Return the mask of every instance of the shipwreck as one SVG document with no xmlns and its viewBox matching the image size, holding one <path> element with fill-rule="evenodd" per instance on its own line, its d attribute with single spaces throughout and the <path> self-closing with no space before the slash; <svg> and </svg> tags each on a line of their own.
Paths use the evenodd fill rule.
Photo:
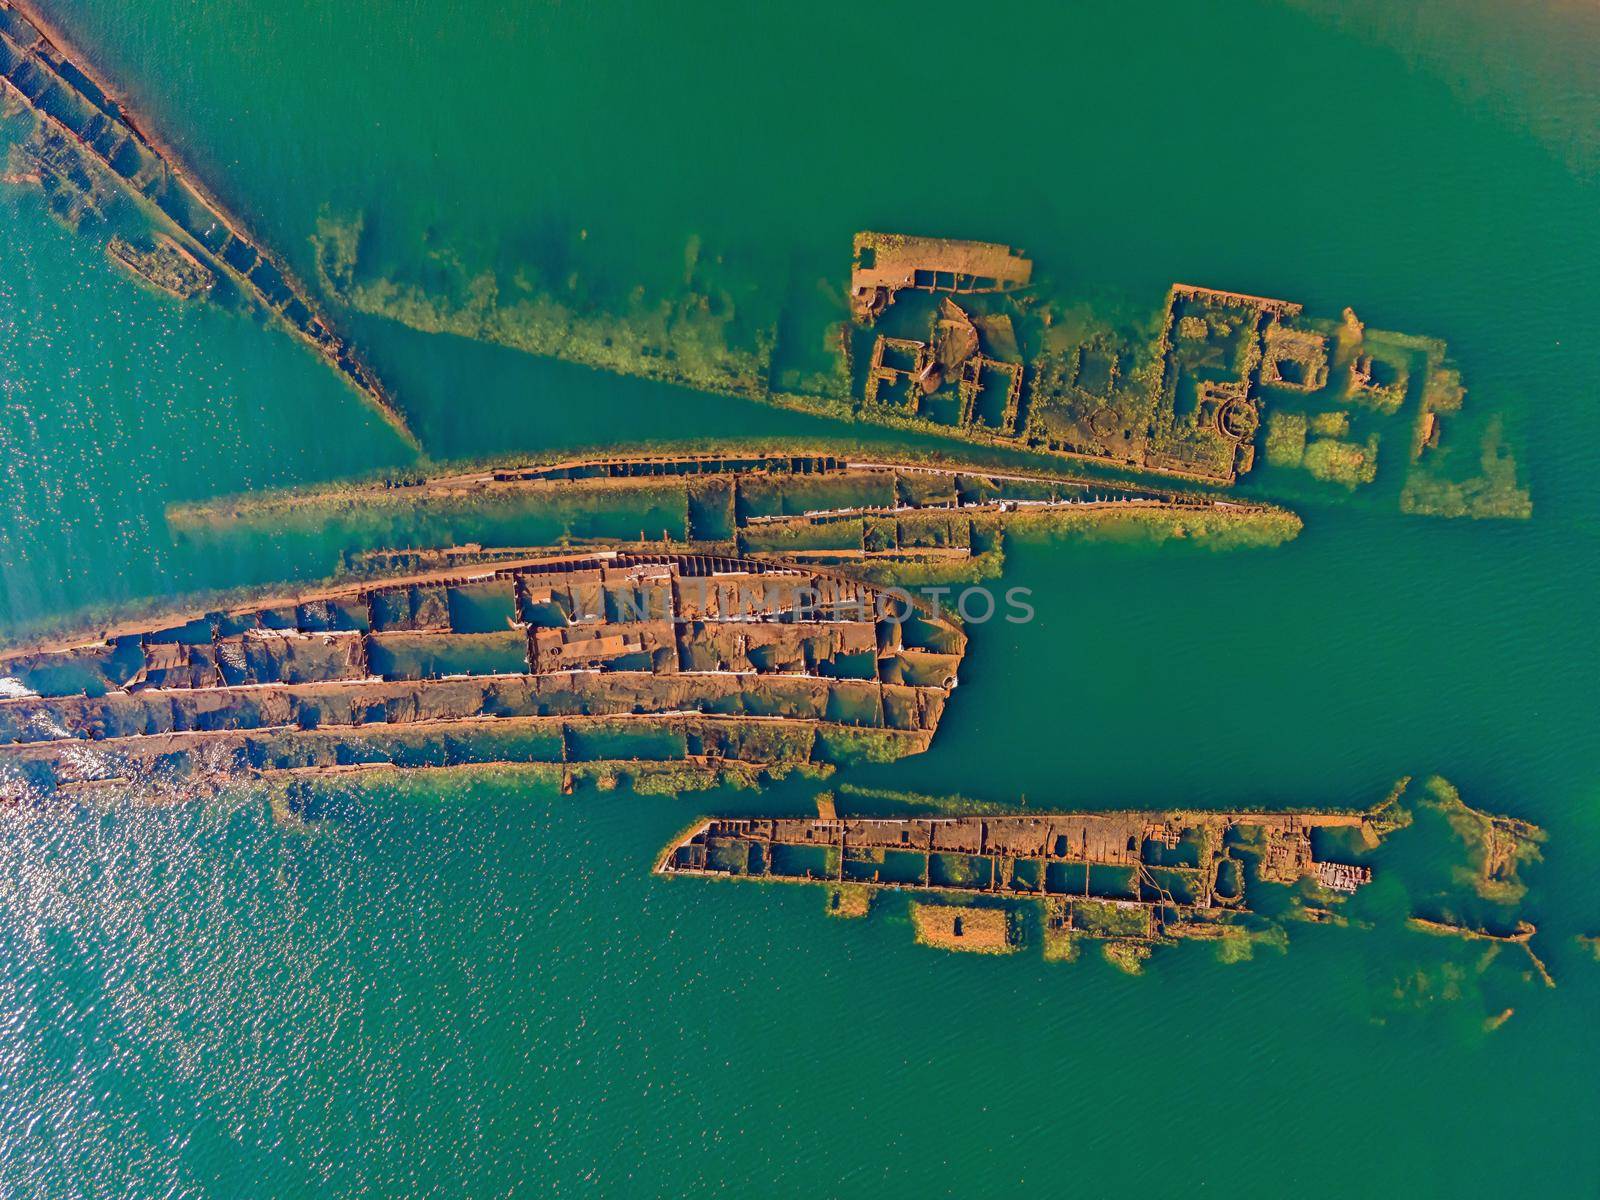
<svg viewBox="0 0 1600 1200">
<path fill-rule="evenodd" d="M 344 336 L 340 335 L 287 265 L 255 238 L 134 117 L 81 56 L 70 52 L 34 11 L 14 0 L 0 0 L 0 81 L 38 120 L 37 130 L 21 150 L 34 175 L 46 189 L 52 209 L 76 226 L 85 216 L 102 217 L 112 197 L 126 198 L 156 232 L 149 247 L 137 247 L 116 236 L 108 247 L 109 258 L 159 288 L 185 298 L 207 291 L 218 276 L 229 279 L 242 296 L 314 350 L 412 446 L 417 441 L 380 380 Z"/>
<path fill-rule="evenodd" d="M 598 552 L 514 561 L 359 583 L 102 631 L 91 639 L 67 639 L 0 657 L 0 774 L 12 799 L 175 772 L 215 779 L 245 775 L 487 763 L 543 763 L 571 772 L 607 763 L 646 773 L 683 763 L 750 774 L 917 753 L 929 746 L 957 677 L 966 639 L 958 625 L 867 584 L 807 566 L 707 555 Z"/>
<path fill-rule="evenodd" d="M 1223 485 L 1254 469 L 1261 447 L 1271 467 L 1303 470 L 1319 480 L 1354 489 L 1376 480 L 1380 445 L 1389 442 L 1386 460 L 1405 460 L 1401 507 L 1420 514 L 1526 517 L 1532 509 L 1494 412 L 1463 414 L 1465 387 L 1442 339 L 1370 329 L 1347 307 L 1338 321 L 1308 317 L 1297 302 L 1181 283 L 1170 286 L 1155 335 L 1066 307 L 1034 280 L 1031 260 L 1002 244 L 865 232 L 855 236 L 850 292 L 852 327 L 842 335 L 843 370 L 857 415 L 874 421 Z"/>
<path fill-rule="evenodd" d="M 916 940 L 942 949 L 991 954 L 1012 953 L 1036 938 L 1046 959 L 1072 960 L 1084 941 L 1096 942 L 1112 965 L 1136 974 L 1156 948 L 1184 941 L 1211 942 L 1227 962 L 1250 957 L 1256 943 L 1284 947 L 1289 923 L 1364 927 L 1399 915 L 1382 900 L 1365 907 L 1357 899 L 1379 870 L 1397 870 L 1410 901 L 1401 923 L 1410 932 L 1486 946 L 1475 967 L 1481 974 L 1502 948 L 1522 953 L 1527 981 L 1553 987 L 1555 982 L 1530 943 L 1539 930 L 1520 906 L 1526 890 L 1518 867 L 1538 860 L 1545 832 L 1528 822 L 1470 808 L 1448 782 L 1433 776 L 1414 792 L 1406 776 L 1381 803 L 1367 809 L 1209 811 L 965 812 L 971 800 L 894 797 L 937 806 L 940 816 L 841 815 L 833 792 L 818 795 L 816 816 L 735 816 L 702 818 L 661 851 L 654 868 L 658 876 L 815 885 L 826 890 L 829 915 L 865 918 L 879 897 L 904 892 Z M 1413 875 L 1420 839 L 1430 839 L 1420 859 L 1450 864 L 1448 885 Z M 1391 837 L 1409 840 L 1409 848 L 1384 858 Z M 874 794 L 845 784 L 852 796 Z"/>
<path fill-rule="evenodd" d="M 149 246 L 138 246 L 114 235 L 107 244 L 108 258 L 152 287 L 181 299 L 192 299 L 210 290 L 215 284 L 215 274 L 171 238 L 158 235 Z"/>
<path fill-rule="evenodd" d="M 594 543 L 626 547 L 812 563 L 882 583 L 977 580 L 999 573 L 1005 532 L 1020 527 L 1064 529 L 1138 523 L 1156 535 L 1209 539 L 1229 544 L 1274 545 L 1299 533 L 1299 517 L 1281 508 L 1208 494 L 1063 473 L 1029 472 L 975 463 L 858 458 L 821 449 L 747 452 L 625 454 L 498 466 L 472 471 L 210 501 L 170 508 L 168 524 L 184 540 L 214 542 L 337 528 L 343 533 L 344 568 L 351 571 L 422 570 L 524 556 L 558 539 L 566 550 Z"/>
<path fill-rule="evenodd" d="M 1184 940 L 1213 941 L 1234 957 L 1248 957 L 1251 941 L 1281 936 L 1281 928 L 1255 910 L 1252 894 L 1263 885 L 1285 885 L 1302 893 L 1293 911 L 1300 920 L 1345 923 L 1336 906 L 1372 881 L 1372 868 L 1358 860 L 1408 819 L 1389 802 L 1367 811 L 1131 811 L 895 818 L 838 815 L 830 794 L 823 794 L 817 817 L 717 817 L 699 821 L 665 848 L 654 865 L 657 875 L 824 885 L 830 916 L 866 917 L 875 897 L 887 892 L 909 892 L 911 924 L 918 942 L 945 950 L 1002 955 L 1022 948 L 1030 922 L 1038 927 L 1046 959 L 1074 959 L 1081 939 L 1099 941 L 1108 962 L 1135 974 L 1156 947 Z"/>
<path fill-rule="evenodd" d="M 1358 848 L 1375 846 L 1386 826 L 1378 810 L 1367 812 L 1120 812 L 904 818 L 842 817 L 826 812 L 816 818 L 709 818 L 668 846 L 656 863 L 656 873 L 842 885 L 863 889 L 905 889 L 953 899 L 1034 899 L 1047 904 L 1048 929 L 1062 933 L 1150 942 L 1216 935 L 1219 922 L 1250 912 L 1244 867 L 1248 859 L 1259 881 L 1292 884 L 1307 879 L 1332 893 L 1352 893 L 1372 879 L 1370 867 L 1317 857 L 1312 836 L 1340 831 Z"/>
<path fill-rule="evenodd" d="M 1028 254 L 1005 243 L 872 231 L 855 233 L 840 306 L 816 304 L 803 288 L 786 297 L 766 279 L 742 280 L 690 239 L 683 290 L 653 295 L 641 286 L 622 310 L 569 287 L 503 296 L 464 268 L 452 280 L 367 277 L 359 270 L 363 219 L 323 221 L 317 241 L 320 277 L 326 290 L 353 308 L 433 333 L 448 332 L 607 370 L 845 420 L 870 422 L 988 447 L 1030 451 L 1123 471 L 1226 487 L 1263 465 L 1350 490 L 1373 484 L 1380 469 L 1402 480 L 1400 507 L 1422 515 L 1524 518 L 1532 506 L 1499 411 L 1465 401 L 1465 387 L 1445 340 L 1367 327 L 1349 308 L 1338 318 L 1311 316 L 1295 301 L 1179 282 L 1148 312 L 1088 305 L 1043 279 Z"/>
</svg>

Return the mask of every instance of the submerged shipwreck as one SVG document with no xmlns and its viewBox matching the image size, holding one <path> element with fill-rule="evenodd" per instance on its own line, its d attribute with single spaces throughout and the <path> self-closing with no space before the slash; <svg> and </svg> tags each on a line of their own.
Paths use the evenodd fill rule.
<svg viewBox="0 0 1600 1200">
<path fill-rule="evenodd" d="M 1310 318 L 1296 302 L 1178 283 L 1155 313 L 1112 317 L 1056 293 L 1024 252 L 1001 243 L 864 231 L 852 239 L 849 283 L 820 305 L 813 289 L 734 277 L 692 237 L 686 248 L 682 292 L 663 296 L 611 286 L 609 301 L 589 294 L 582 272 L 565 271 L 563 286 L 539 287 L 533 263 L 503 279 L 494 271 L 462 276 L 455 287 L 360 275 L 362 220 L 325 217 L 318 221 L 314 270 L 324 292 L 357 311 L 609 370 L 834 417 L 897 426 L 984 445 L 1062 456 L 1124 470 L 1227 486 L 1260 463 L 1349 490 L 1375 483 L 1382 463 L 1406 512 L 1444 516 L 1527 517 L 1532 505 L 1498 413 L 1466 402 L 1461 375 L 1442 339 L 1370 329 L 1347 307 L 1339 320 Z M 232 291 L 307 342 L 413 445 L 417 443 L 384 387 L 284 263 L 245 230 L 18 0 L 0 0 L 0 81 L 36 119 L 32 136 L 13 148 L 13 179 L 33 179 L 63 220 L 112 225 L 110 259 L 160 290 L 183 298 Z M 127 231 L 112 215 L 124 200 L 146 228 Z"/>
<path fill-rule="evenodd" d="M 138 246 L 114 235 L 107 244 L 107 256 L 114 262 L 154 287 L 180 299 L 191 299 L 211 289 L 216 283 L 216 275 L 170 238 L 158 235 L 148 247 Z"/>
<path fill-rule="evenodd" d="M 244 774 L 321 773 L 385 766 L 545 763 L 563 771 L 563 782 L 623 764 L 632 775 L 702 787 L 718 773 L 746 778 L 863 759 L 884 761 L 928 747 L 965 651 L 967 612 L 959 598 L 915 598 L 900 585 L 980 578 L 998 572 L 1004 531 L 1019 523 L 1152 521 L 1163 536 L 1224 539 L 1222 544 L 1275 544 L 1298 533 L 1300 520 L 1283 509 L 1106 481 L 943 463 L 856 461 L 827 452 L 739 454 L 660 454 L 565 460 L 216 502 L 169 511 L 173 533 L 187 540 L 267 538 L 279 554 L 338 545 L 341 575 L 328 585 L 109 627 L 0 654 L 0 771 L 15 796 L 155 777 L 206 786 Z"/>
<path fill-rule="evenodd" d="M 89 641 L 68 641 L 0 657 L 0 774 L 13 798 L 164 773 L 219 778 L 290 771 L 320 773 L 373 766 L 447 766 L 491 762 L 548 764 L 570 778 L 606 765 L 644 776 L 689 766 L 752 775 L 863 758 L 885 761 L 927 748 L 955 684 L 966 638 L 955 624 L 863 583 L 812 568 L 718 556 L 603 552 L 526 560 L 364 583 L 190 616 L 154 628 L 122 627 Z"/>
<path fill-rule="evenodd" d="M 907 892 L 916 940 L 945 950 L 1010 953 L 1037 936 L 1046 958 L 1073 959 L 1082 940 L 1097 941 L 1112 964 L 1135 973 L 1156 947 L 1186 940 L 1214 941 L 1225 958 L 1249 957 L 1253 942 L 1285 943 L 1285 921 L 1345 926 L 1366 921 L 1341 910 L 1375 878 L 1370 859 L 1398 832 L 1434 839 L 1424 860 L 1447 864 L 1448 886 L 1433 892 L 1416 877 L 1405 884 L 1415 908 L 1404 922 L 1412 931 L 1521 950 L 1538 982 L 1554 983 L 1529 943 L 1537 929 L 1521 912 L 1520 866 L 1538 860 L 1544 832 L 1527 822 L 1470 809 L 1447 782 L 1435 776 L 1407 800 L 1411 780 L 1402 780 L 1382 803 L 1365 811 L 1111 811 L 891 817 L 839 814 L 832 792 L 819 796 L 817 817 L 714 817 L 701 820 L 674 839 L 656 859 L 660 876 L 810 884 L 826 888 L 830 915 L 864 918 L 878 895 Z"/>
<path fill-rule="evenodd" d="M 230 543 L 270 535 L 279 546 L 299 529 L 318 540 L 337 529 L 346 571 L 434 568 L 525 555 L 538 545 L 574 548 L 595 544 L 816 563 L 886 584 L 977 579 L 999 573 L 1005 529 L 1136 526 L 1150 535 L 1209 540 L 1212 544 L 1275 545 L 1299 533 L 1299 517 L 1275 506 L 1110 480 L 951 462 L 860 459 L 822 450 L 751 450 L 745 453 L 664 453 L 563 460 L 319 490 L 302 490 L 173 507 L 167 519 L 176 536 L 191 542 Z"/>
<path fill-rule="evenodd" d="M 1341 834 L 1351 849 L 1371 849 L 1388 827 L 1380 812 L 1125 812 L 905 818 L 839 817 L 831 812 L 812 818 L 713 818 L 703 821 L 667 848 L 657 862 L 656 873 L 834 885 L 831 906 L 842 915 L 864 915 L 872 891 L 900 888 L 947 900 L 1028 899 L 1043 902 L 1047 954 L 1062 938 L 1099 938 L 1142 947 L 1183 938 L 1219 938 L 1250 911 L 1244 867 L 1249 861 L 1258 881 L 1287 884 L 1308 880 L 1331 893 L 1352 893 L 1372 879 L 1370 867 L 1316 857 L 1312 835 Z M 914 910 L 919 937 L 946 948 L 994 951 L 1016 948 L 1015 937 L 993 940 L 995 918 L 969 917 L 961 908 Z M 969 941 L 963 936 L 968 923 L 989 933 Z"/>
<path fill-rule="evenodd" d="M 462 278 L 453 294 L 390 278 L 364 280 L 359 270 L 362 221 L 324 221 L 317 244 L 322 286 L 354 308 L 431 332 L 448 332 L 605 369 L 843 419 L 891 425 L 990 446 L 1046 453 L 1115 468 L 1228 486 L 1261 462 L 1348 490 L 1376 482 L 1381 458 L 1406 512 L 1446 516 L 1527 517 L 1532 509 L 1498 413 L 1466 404 L 1461 374 L 1441 339 L 1369 328 L 1348 308 L 1339 320 L 1311 318 L 1293 301 L 1177 283 L 1149 316 L 1096 313 L 1053 290 L 1023 252 L 1004 244 L 867 231 L 855 235 L 844 312 L 803 298 L 781 301 L 765 286 L 747 287 L 708 267 L 693 241 L 683 295 L 635 298 L 624 312 L 576 292 L 503 287 L 494 272 Z"/>
<path fill-rule="evenodd" d="M 66 52 L 56 36 L 42 28 L 38 17 L 15 0 L 0 0 L 0 94 L 16 97 L 37 119 L 33 134 L 16 149 L 29 175 L 46 190 L 52 210 L 75 226 L 86 218 L 106 221 L 117 199 L 125 201 L 143 226 L 139 246 L 114 233 L 107 247 L 108 257 L 158 289 L 185 299 L 209 292 L 217 278 L 227 278 L 246 303 L 269 315 L 322 357 L 412 445 L 417 443 L 380 380 L 332 325 L 287 265 L 258 241 L 143 128 L 80 57 Z"/>
<path fill-rule="evenodd" d="M 1262 465 L 1354 491 L 1377 481 L 1381 454 L 1402 511 L 1445 516 L 1528 517 L 1532 506 L 1496 413 L 1466 409 L 1462 378 L 1442 339 L 1370 329 L 1347 307 L 1338 321 L 1307 317 L 1297 302 L 1176 283 L 1149 317 L 1111 319 L 1053 294 L 1022 250 L 999 243 L 865 231 L 854 235 L 847 287 L 797 288 L 753 316 L 709 275 L 696 238 L 686 252 L 682 295 L 655 298 L 633 288 L 627 311 L 604 311 L 569 272 L 559 292 L 518 271 L 504 294 L 493 272 L 467 279 L 456 296 L 359 274 L 361 220 L 318 222 L 316 280 L 330 297 L 362 313 L 762 403 L 927 433 L 986 448 L 1074 460 L 1057 471 L 797 447 L 601 455 L 178 506 L 167 517 L 178 539 L 338 540 L 340 583 L 0 653 L 0 803 L 167 786 L 176 797 L 259 777 L 302 784 L 377 770 L 515 765 L 540 771 L 563 788 L 626 777 L 641 793 L 889 761 L 928 749 L 956 684 L 968 640 L 961 621 L 891 585 L 984 579 L 1000 572 L 1006 530 L 1125 526 L 1224 546 L 1276 545 L 1300 532 L 1293 512 L 1215 492 Z M 1046 958 L 1071 959 L 1091 939 L 1114 965 L 1135 973 L 1157 946 L 1204 940 L 1237 958 L 1293 920 L 1339 925 L 1375 876 L 1369 857 L 1412 817 L 1396 805 L 1405 783 L 1382 805 L 1365 811 L 1132 811 L 840 817 L 829 794 L 814 817 L 707 817 L 672 841 L 654 864 L 658 876 L 817 884 L 835 917 L 865 917 L 877 897 L 904 891 L 917 941 L 956 952 L 1012 953 L 1037 934 Z M 11 147 L 8 180 L 38 186 L 57 219 L 103 238 L 110 263 L 175 299 L 216 298 L 268 316 L 314 350 L 415 447 L 417 443 L 384 386 L 283 261 L 250 235 L 21 0 L 0 0 L 0 117 L 27 130 Z M 1467 848 L 1466 864 L 1408 915 L 1411 930 L 1472 943 L 1483 967 L 1505 946 L 1521 951 L 1546 985 L 1517 870 L 1538 857 L 1541 829 L 1469 808 L 1437 779 L 1424 802 Z"/>
<path fill-rule="evenodd" d="M 1411 512 L 1525 516 L 1526 494 L 1516 486 L 1514 464 L 1502 456 L 1498 426 L 1479 428 L 1456 457 L 1468 473 L 1455 479 L 1445 471 L 1465 390 L 1441 340 L 1369 330 L 1346 308 L 1341 322 L 1307 319 L 1298 303 L 1179 283 L 1169 289 L 1154 342 L 1060 311 L 1031 286 L 1032 262 L 1008 246 L 866 232 L 855 237 L 850 296 L 853 322 L 871 333 L 869 360 L 860 392 L 862 415 L 1131 468 L 1227 484 L 1254 467 L 1258 431 L 1267 415 L 1266 455 L 1273 466 L 1302 468 L 1318 479 L 1354 488 L 1376 479 L 1378 446 L 1396 420 L 1409 423 L 1409 471 L 1401 504 Z"/>
</svg>

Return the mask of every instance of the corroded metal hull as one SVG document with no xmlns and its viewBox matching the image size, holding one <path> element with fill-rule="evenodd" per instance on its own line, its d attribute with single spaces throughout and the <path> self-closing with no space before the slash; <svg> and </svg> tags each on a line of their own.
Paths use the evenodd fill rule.
<svg viewBox="0 0 1600 1200">
<path fill-rule="evenodd" d="M 47 789 L 135 776 L 166 767 L 210 773 L 332 769 L 368 763 L 433 766 L 489 761 L 568 763 L 639 760 L 741 763 L 760 768 L 904 755 L 927 748 L 955 682 L 966 639 L 957 626 L 858 581 L 789 564 L 705 555 L 595 553 L 533 559 L 356 584 L 170 620 L 158 628 L 121 628 L 89 641 L 59 643 L 0 659 L 11 696 L 0 701 L 0 768 L 17 788 Z"/>
</svg>

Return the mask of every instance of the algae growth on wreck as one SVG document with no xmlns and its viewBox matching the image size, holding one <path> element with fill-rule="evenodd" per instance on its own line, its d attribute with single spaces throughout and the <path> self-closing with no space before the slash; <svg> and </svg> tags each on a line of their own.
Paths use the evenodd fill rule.
<svg viewBox="0 0 1600 1200">
<path fill-rule="evenodd" d="M 603 551 L 398 577 L 278 598 L 223 611 L 179 615 L 160 628 L 117 627 L 84 641 L 62 640 L 0 659 L 9 687 L 0 709 L 0 781 L 12 804 L 28 803 L 42 790 L 113 787 L 153 776 L 191 777 L 197 789 L 214 788 L 241 776 L 293 771 L 312 776 L 372 766 L 442 766 L 490 762 L 628 765 L 672 760 L 749 775 L 865 759 L 884 763 L 927 748 L 955 683 L 966 640 L 957 624 L 849 579 L 788 564 L 706 555 L 631 554 Z"/>
<path fill-rule="evenodd" d="M 832 794 L 820 799 L 817 818 L 705 818 L 659 853 L 657 875 L 831 885 L 826 911 L 835 916 L 866 917 L 876 896 L 909 891 L 916 941 L 950 951 L 1014 953 L 1032 928 L 1047 961 L 1076 961 L 1083 940 L 1099 944 L 1106 962 L 1124 973 L 1139 974 L 1156 949 L 1187 941 L 1214 945 L 1224 964 L 1250 959 L 1258 946 L 1287 949 L 1296 923 L 1369 930 L 1379 909 L 1359 902 L 1377 870 L 1400 869 L 1414 908 L 1403 924 L 1414 932 L 1492 947 L 1477 969 L 1483 972 L 1502 946 L 1517 946 L 1528 974 L 1551 988 L 1556 983 L 1531 944 L 1538 927 L 1524 916 L 1521 865 L 1537 861 L 1544 832 L 1530 823 L 1469 809 L 1449 782 L 1434 776 L 1412 797 L 1410 779 L 1402 779 L 1382 802 L 1366 810 L 1027 812 L 985 806 L 985 815 L 960 815 L 961 804 L 926 817 L 840 816 Z M 1417 842 L 1431 837 L 1436 863 L 1451 864 L 1451 884 L 1431 891 L 1430 871 L 1381 852 L 1389 839 Z M 1445 830 L 1417 826 L 1417 816 L 1445 818 Z"/>
<path fill-rule="evenodd" d="M 23 1195 L 813 1194 L 841 1189 L 912 1195 L 1149 1192 L 1562 1195 L 1594 1191 L 1595 831 L 1595 376 L 1596 21 L 1585 6 L 1275 4 L 657 6 L 44 0 L 63 60 L 85 64 L 166 160 L 215 199 L 379 378 L 421 452 L 239 281 L 64 142 L 32 139 L 39 115 L 6 90 L 0 241 L 0 639 L 85 651 L 54 683 L 86 694 L 2 698 L 77 774 L 0 813 L 0 985 L 8 1119 L 0 1125 L 0 1193 Z M 488 577 L 529 559 L 588 558 L 715 555 L 888 586 L 1029 588 L 1033 620 L 967 624 L 958 681 L 924 750 L 877 763 L 874 727 L 817 719 L 840 753 L 778 769 L 687 751 L 719 713 L 615 714 L 524 737 L 519 717 L 482 716 L 481 698 L 627 705 L 665 677 L 580 666 L 569 689 L 509 658 L 538 640 Z M 1351 892 L 1260 878 L 1280 833 L 1229 826 L 1211 910 L 1251 909 L 1215 923 L 1148 902 L 1123 864 L 1075 859 L 1013 854 L 988 895 L 984 854 L 910 860 L 892 845 L 786 848 L 775 865 L 821 876 L 812 887 L 653 875 L 655 856 L 703 821 L 902 822 L 1128 813 L 1314 816 L 1364 808 L 1421 766 L 1398 802 L 1412 817 L 1372 848 L 1311 828 L 1311 863 L 1372 870 Z M 851 317 L 854 236 L 864 230 L 965 242 L 946 291 L 904 287 L 865 324 Z M 862 663 L 836 654 L 842 676 L 730 670 L 728 703 L 823 690 L 850 721 Z M 435 623 L 438 595 L 394 577 L 445 578 L 445 628 L 320 629 L 321 600 L 399 588 L 368 620 Z M 1305 307 L 1294 317 L 1182 296 L 1172 318 L 1172 415 L 1153 371 L 1174 280 Z M 227 753 L 143 764 L 123 741 L 247 714 L 267 725 L 206 731 Z M 1182 837 L 1137 856 L 1178 906 L 1201 858 Z M 1203 1110 L 1206 1136 L 1152 1136 L 1152 1117 Z M 251 745 L 304 756 L 310 769 L 253 766 Z M 328 240 L 363 219 L 347 279 Z M 481 719 L 401 723 L 413 701 Z M 1253 341 L 1261 357 L 1242 402 L 1235 368 Z M 889 885 L 925 865 L 944 890 Z M 291 679 L 334 666 L 383 678 Z"/>
<path fill-rule="evenodd" d="M 107 257 L 157 289 L 188 300 L 211 290 L 219 273 L 231 279 L 235 301 L 245 310 L 265 314 L 315 350 L 402 435 L 416 442 L 383 385 L 345 338 L 333 331 L 313 300 L 280 259 L 256 242 L 227 211 L 126 113 L 86 60 L 76 60 L 52 40 L 37 13 L 31 18 L 21 5 L 0 2 L 0 79 L 11 111 L 0 116 L 27 132 L 11 144 L 8 180 L 42 188 L 53 213 L 76 230 L 99 236 L 112 229 L 105 244 Z M 122 233 L 134 233 L 145 245 L 129 242 Z"/>
<path fill-rule="evenodd" d="M 1180 539 L 1218 549 L 1277 546 L 1297 536 L 1303 524 L 1296 514 L 1272 505 L 1119 480 L 926 456 L 860 457 L 848 448 L 729 448 L 719 453 L 669 452 L 492 465 L 476 470 L 392 476 L 371 483 L 231 498 L 169 509 L 168 524 L 185 543 L 210 551 L 256 545 L 296 557 L 295 545 L 341 543 L 329 567 L 352 573 L 478 562 L 528 554 L 532 545 L 576 548 L 595 543 L 814 562 L 877 582 L 909 585 L 994 578 L 1002 572 L 1006 529 L 1084 538 L 1125 536 L 1154 543 Z"/>
<path fill-rule="evenodd" d="M 817 413 L 1224 485 L 1251 471 L 1264 412 L 1270 463 L 1353 489 L 1376 480 L 1380 443 L 1404 466 L 1403 511 L 1426 516 L 1528 517 L 1531 503 L 1494 409 L 1464 404 L 1465 386 L 1444 340 L 1369 328 L 1347 307 L 1341 320 L 1306 318 L 1300 303 L 1174 283 L 1158 315 L 1120 324 L 1033 278 L 1033 262 L 1009 246 L 945 238 L 862 232 L 854 238 L 846 315 L 800 325 L 751 280 L 739 298 L 696 273 L 703 249 L 697 239 L 688 248 L 682 295 L 653 299 L 640 290 L 622 313 L 586 302 L 576 275 L 563 296 L 541 291 L 520 273 L 508 290 L 491 273 L 460 279 L 454 296 L 359 274 L 362 220 L 320 219 L 316 270 L 325 289 L 351 307 L 431 333 L 450 333 L 590 366 Z M 808 373 L 783 366 L 795 353 L 792 340 L 824 348 L 825 369 Z M 717 279 L 733 274 L 719 257 Z"/>
</svg>

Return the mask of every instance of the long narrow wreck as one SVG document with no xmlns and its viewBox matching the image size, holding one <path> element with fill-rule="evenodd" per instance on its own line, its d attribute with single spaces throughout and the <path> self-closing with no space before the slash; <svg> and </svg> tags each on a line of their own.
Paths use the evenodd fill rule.
<svg viewBox="0 0 1600 1200">
<path fill-rule="evenodd" d="M 1083 940 L 1097 941 L 1111 964 L 1136 974 L 1156 947 L 1188 940 L 1212 941 L 1229 961 L 1250 956 L 1254 944 L 1285 945 L 1288 922 L 1363 926 L 1391 909 L 1394 895 L 1406 894 L 1411 908 L 1386 914 L 1416 932 L 1522 951 L 1535 981 L 1553 987 L 1553 980 L 1529 944 L 1537 929 L 1519 907 L 1525 890 L 1517 869 L 1537 859 L 1544 832 L 1526 822 L 1470 809 L 1447 782 L 1434 776 L 1415 792 L 1403 778 L 1382 803 L 1364 810 L 1126 811 L 939 815 L 902 818 L 839 814 L 833 793 L 820 795 L 817 817 L 714 817 L 701 820 L 669 843 L 654 865 L 658 876 L 811 884 L 826 888 L 830 915 L 862 918 L 885 893 L 906 892 L 917 941 L 947 950 L 1009 954 L 1036 936 L 1047 959 L 1074 959 Z M 1366 907 L 1355 900 L 1374 879 L 1375 862 L 1401 872 L 1402 891 Z M 1450 884 L 1436 891 L 1443 876 L 1414 877 L 1417 861 L 1445 865 Z M 1414 843 L 1385 859 L 1392 835 Z"/>
<path fill-rule="evenodd" d="M 832 884 L 832 907 L 842 915 L 864 915 L 872 892 L 901 888 L 945 901 L 1032 900 L 1043 903 L 1047 954 L 1078 937 L 1109 939 L 1124 954 L 1141 955 L 1154 945 L 1186 938 L 1220 938 L 1251 912 L 1245 867 L 1257 881 L 1292 885 L 1306 879 L 1329 893 L 1351 894 L 1372 879 L 1370 867 L 1318 857 L 1313 839 L 1337 834 L 1349 849 L 1371 849 L 1389 827 L 1381 809 L 1362 812 L 1117 812 L 907 818 L 841 817 L 827 810 L 816 818 L 710 817 L 667 846 L 654 868 L 658 874 Z M 1017 940 L 964 942 L 962 913 L 915 907 L 912 914 L 921 938 L 951 949 L 1008 950 Z"/>
<path fill-rule="evenodd" d="M 116 236 L 108 245 L 108 257 L 157 288 L 185 299 L 206 292 L 218 275 L 230 279 L 244 297 L 310 347 L 350 384 L 411 446 L 418 443 L 381 381 L 321 310 L 286 264 L 255 238 L 213 195 L 143 128 L 81 55 L 69 51 L 36 11 L 17 0 L 0 0 L 0 76 L 4 92 L 16 97 L 39 121 L 35 135 L 20 149 L 33 174 L 50 195 L 52 207 L 75 223 L 87 211 L 101 216 L 113 195 L 129 199 L 153 228 L 149 246 L 135 246 Z"/>
<path fill-rule="evenodd" d="M 345 570 L 420 569 L 526 555 L 530 547 L 560 542 L 571 548 L 599 541 L 617 547 L 633 529 L 632 547 L 816 563 L 882 582 L 970 581 L 998 574 L 1003 558 L 1003 532 L 1021 526 L 1059 530 L 1125 528 L 1154 537 L 1183 537 L 1221 545 L 1273 546 L 1297 535 L 1302 523 L 1293 513 L 1274 506 L 1115 480 L 943 460 L 877 460 L 816 448 L 713 453 L 622 454 L 521 464 L 327 489 L 250 496 L 169 508 L 168 524 L 184 541 L 213 543 L 270 536 L 280 545 L 299 530 L 323 543 L 337 529 Z"/>
<path fill-rule="evenodd" d="M 356 584 L 173 619 L 156 628 L 125 626 L 0 657 L 0 777 L 12 799 L 159 775 L 201 776 L 212 781 L 243 775 L 485 763 L 544 763 L 570 774 L 606 764 L 642 774 L 669 772 L 675 763 L 751 776 L 862 758 L 883 761 L 926 749 L 938 725 L 966 646 L 960 627 L 868 585 L 813 568 L 731 557 L 602 552 L 516 561 Z"/>
</svg>

